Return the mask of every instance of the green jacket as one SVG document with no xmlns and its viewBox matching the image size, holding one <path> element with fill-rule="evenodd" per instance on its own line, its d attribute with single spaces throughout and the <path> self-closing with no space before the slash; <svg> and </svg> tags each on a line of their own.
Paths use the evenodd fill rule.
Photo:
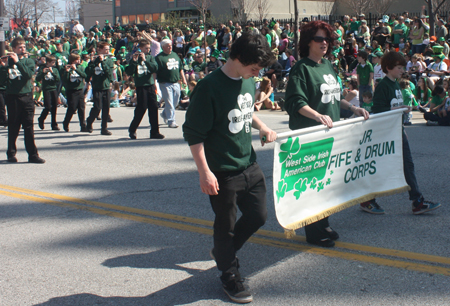
<svg viewBox="0 0 450 306">
<path fill-rule="evenodd" d="M 35 63 L 32 59 L 24 57 L 15 64 L 11 58 L 9 58 L 8 63 L 8 73 L 6 93 L 15 95 L 20 94 L 26 94 L 31 93 L 33 88 L 32 81 L 35 71 Z"/>
<path fill-rule="evenodd" d="M 110 90 L 110 85 L 113 80 L 113 68 L 114 62 L 110 58 L 106 58 L 102 62 L 98 56 L 95 60 L 90 62 L 86 70 L 86 78 L 91 80 L 93 90 Z"/>
<path fill-rule="evenodd" d="M 44 69 L 49 67 L 44 65 L 40 66 L 38 72 L 36 76 L 36 80 L 37 82 L 41 82 L 42 80 L 42 91 L 51 91 L 56 90 L 59 84 L 60 80 L 60 75 L 58 71 L 59 70 L 54 67 L 52 68 L 52 72 L 48 71 L 47 73 L 44 73 Z"/>
<path fill-rule="evenodd" d="M 146 55 L 145 60 L 140 62 L 131 60 L 129 65 L 125 69 L 126 74 L 134 77 L 136 87 L 141 87 L 150 86 L 154 84 L 153 74 L 158 70 L 158 66 L 156 62 L 154 57 L 150 55 Z M 140 58 L 137 59 L 140 60 Z"/>
<path fill-rule="evenodd" d="M 78 65 L 76 70 L 75 70 L 71 68 L 68 70 L 70 71 L 64 70 L 62 77 L 63 84 L 66 90 L 66 91 L 70 91 L 79 90 L 84 88 L 84 80 L 86 77 L 85 69 L 82 65 Z"/>
</svg>

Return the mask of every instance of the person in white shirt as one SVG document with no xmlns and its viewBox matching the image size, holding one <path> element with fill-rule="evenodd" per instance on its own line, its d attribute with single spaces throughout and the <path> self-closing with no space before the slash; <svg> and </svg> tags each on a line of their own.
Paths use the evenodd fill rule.
<svg viewBox="0 0 450 306">
<path fill-rule="evenodd" d="M 374 80 L 382 79 L 385 77 L 385 73 L 382 71 L 381 64 L 381 58 L 382 58 L 384 54 L 380 51 L 378 52 L 376 52 L 372 58 L 374 73 Z"/>
<path fill-rule="evenodd" d="M 75 20 L 74 23 L 75 24 L 72 30 L 74 34 L 81 33 L 85 32 L 84 31 L 84 26 L 79 23 L 79 21 Z"/>
<path fill-rule="evenodd" d="M 428 67 L 427 68 L 428 75 L 429 77 L 429 81 L 432 81 L 431 88 L 434 88 L 434 83 L 435 83 L 439 80 L 441 76 L 445 75 L 445 74 L 447 70 L 447 64 L 443 61 L 445 57 L 442 53 L 440 54 L 433 54 L 434 62 L 430 63 Z"/>
</svg>

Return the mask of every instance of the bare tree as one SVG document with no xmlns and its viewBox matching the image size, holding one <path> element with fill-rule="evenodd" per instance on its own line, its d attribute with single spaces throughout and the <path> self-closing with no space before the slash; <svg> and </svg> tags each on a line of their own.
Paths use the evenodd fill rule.
<svg viewBox="0 0 450 306">
<path fill-rule="evenodd" d="M 11 16 L 13 18 L 15 23 L 20 27 L 25 27 L 27 24 L 34 11 L 34 7 L 30 5 L 31 4 L 27 1 L 19 0 L 6 0 L 5 4 L 5 8 L 7 15 Z"/>
<path fill-rule="evenodd" d="M 250 13 L 254 11 L 257 5 L 257 0 L 231 0 L 231 8 L 232 8 L 235 19 L 241 23 L 242 24 L 246 24 Z"/>
<path fill-rule="evenodd" d="M 255 0 L 256 2 L 256 7 L 258 16 L 260 21 L 267 18 L 268 15 L 271 8 L 271 4 L 270 4 L 269 0 Z"/>
<path fill-rule="evenodd" d="M 80 3 L 79 1 L 71 0 L 70 1 L 66 1 L 66 6 L 65 10 L 66 16 L 68 20 L 74 19 L 78 19 L 80 7 Z"/>
<path fill-rule="evenodd" d="M 379 14 L 384 14 L 388 11 L 390 7 L 396 0 L 377 0 L 375 5 L 373 7 L 375 11 Z"/>
<path fill-rule="evenodd" d="M 335 13 L 337 9 L 337 5 L 336 0 L 318 0 L 314 2 L 317 10 L 320 15 L 332 15 Z"/>
<path fill-rule="evenodd" d="M 34 20 L 36 29 L 40 20 L 53 20 L 54 14 L 60 14 L 61 10 L 58 6 L 56 2 L 51 0 L 6 0 L 5 7 L 6 5 L 6 12 L 21 23 L 26 19 L 30 20 Z"/>
<path fill-rule="evenodd" d="M 449 11 L 450 13 L 450 1 L 446 0 L 448 1 L 444 1 L 438 10 L 436 10 L 436 13 L 441 16 L 446 15 Z M 438 7 L 441 1 L 441 0 L 433 0 L 433 7 Z"/>
<path fill-rule="evenodd" d="M 343 4 L 344 3 L 352 9 L 355 14 L 359 15 L 369 11 L 374 5 L 374 1 L 378 4 L 378 0 L 342 0 Z"/>
<path fill-rule="evenodd" d="M 447 1 L 448 0 L 424 0 L 428 5 L 429 18 L 430 26 L 430 36 L 434 36 L 435 34 L 435 22 L 436 14 Z"/>
<path fill-rule="evenodd" d="M 212 4 L 212 0 L 189 0 L 189 1 L 199 12 L 202 18 L 203 22 L 207 21 L 206 20 L 206 16 L 209 8 Z M 203 36 L 203 43 L 205 47 L 204 60 L 206 63 L 206 45 L 207 47 L 206 38 L 206 30 L 204 27 Z"/>
</svg>

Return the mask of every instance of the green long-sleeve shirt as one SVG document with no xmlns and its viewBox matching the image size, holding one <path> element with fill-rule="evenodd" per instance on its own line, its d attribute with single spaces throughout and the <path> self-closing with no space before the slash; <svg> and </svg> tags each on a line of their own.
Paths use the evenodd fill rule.
<svg viewBox="0 0 450 306">
<path fill-rule="evenodd" d="M 44 65 L 40 67 L 36 76 L 36 81 L 42 83 L 42 91 L 51 91 L 56 90 L 60 81 L 60 75 L 56 67 L 52 67 L 52 71 L 44 72 L 44 69 L 49 68 Z"/>
<path fill-rule="evenodd" d="M 16 62 L 15 64 L 11 58 L 9 58 L 8 63 L 8 73 L 6 93 L 9 94 L 26 94 L 32 92 L 32 83 L 31 81 L 35 71 L 35 64 L 33 60 L 25 57 Z"/>
<path fill-rule="evenodd" d="M 129 65 L 125 69 L 126 74 L 134 77 L 136 87 L 150 86 L 154 84 L 153 74 L 158 70 L 158 66 L 156 62 L 154 57 L 150 55 L 146 55 L 145 60 L 146 61 L 142 61 L 139 57 L 137 61 L 131 60 Z"/>
<path fill-rule="evenodd" d="M 82 65 L 78 65 L 76 70 L 70 68 L 69 71 L 65 70 L 64 71 L 62 76 L 62 80 L 66 91 L 70 91 L 79 90 L 84 88 L 84 80 L 86 77 L 85 69 Z"/>
<path fill-rule="evenodd" d="M 333 121 L 339 121 L 340 117 L 340 111 L 341 89 L 335 72 L 330 62 L 326 59 L 322 59 L 322 63 L 319 64 L 308 58 L 303 58 L 294 65 L 290 72 L 288 84 L 286 90 L 285 107 L 289 115 L 289 128 L 292 130 L 319 125 L 314 119 L 307 118 L 299 113 L 300 109 L 305 106 L 309 106 L 321 114 L 330 116 Z"/>
<path fill-rule="evenodd" d="M 93 90 L 110 90 L 110 85 L 113 80 L 113 68 L 114 62 L 109 58 L 107 58 L 102 61 L 101 62 L 99 57 L 93 61 L 89 63 L 86 71 L 87 79 L 91 78 L 91 82 Z"/>
</svg>

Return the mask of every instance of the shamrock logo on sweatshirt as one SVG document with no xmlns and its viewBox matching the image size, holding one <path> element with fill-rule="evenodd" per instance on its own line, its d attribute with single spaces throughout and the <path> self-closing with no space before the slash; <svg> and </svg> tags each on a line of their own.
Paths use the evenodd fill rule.
<svg viewBox="0 0 450 306">
<path fill-rule="evenodd" d="M 403 104 L 403 99 L 401 91 L 401 90 L 396 89 L 395 92 L 396 98 L 393 98 L 390 103 L 391 105 L 391 107 L 395 107 L 402 106 Z"/>
<path fill-rule="evenodd" d="M 320 89 L 322 93 L 322 97 L 321 102 L 326 104 L 332 102 L 333 105 L 335 101 L 339 101 L 340 99 L 340 87 L 338 83 L 334 77 L 330 74 L 326 75 L 322 75 L 326 83 L 321 84 Z"/>
<path fill-rule="evenodd" d="M 228 118 L 230 122 L 229 125 L 229 130 L 234 134 L 239 133 L 245 127 L 245 132 L 250 134 L 251 129 L 250 129 L 252 121 L 253 109 L 253 101 L 252 97 L 248 92 L 244 95 L 238 95 L 238 103 L 239 109 L 235 109 L 231 110 L 228 114 Z"/>
</svg>

